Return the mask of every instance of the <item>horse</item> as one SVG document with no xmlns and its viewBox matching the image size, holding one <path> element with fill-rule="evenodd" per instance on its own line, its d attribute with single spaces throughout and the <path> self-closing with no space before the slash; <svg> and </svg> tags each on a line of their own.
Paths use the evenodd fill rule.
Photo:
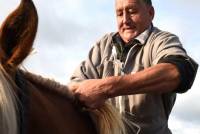
<svg viewBox="0 0 200 134">
<path fill-rule="evenodd" d="M 76 134 L 125 134 L 126 132 L 124 123 L 121 115 L 110 104 L 106 103 L 99 109 L 92 110 L 82 107 L 67 85 L 63 85 L 57 82 L 32 73 L 20 68 L 26 57 L 31 53 L 37 31 L 38 21 L 38 16 L 36 8 L 32 0 L 21 0 L 19 6 L 11 13 L 8 16 L 2 24 L 0 28 L 0 133 L 3 134 Z"/>
</svg>

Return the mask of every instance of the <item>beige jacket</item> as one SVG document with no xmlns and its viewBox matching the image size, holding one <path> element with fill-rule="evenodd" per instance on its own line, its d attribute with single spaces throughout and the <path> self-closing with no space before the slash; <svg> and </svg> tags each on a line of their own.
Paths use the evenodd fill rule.
<svg viewBox="0 0 200 134">
<path fill-rule="evenodd" d="M 90 51 L 87 60 L 83 61 L 78 67 L 75 71 L 71 78 L 72 81 L 80 81 L 86 79 L 104 78 L 105 77 L 110 76 L 127 74 L 136 72 L 152 66 L 156 65 L 161 58 L 171 55 L 179 55 L 187 57 L 190 59 L 187 55 L 180 42 L 177 36 L 167 32 L 162 31 L 154 27 L 153 27 L 148 39 L 144 44 L 138 44 L 132 47 L 129 52 L 125 63 L 121 63 L 120 61 L 116 59 L 116 54 L 115 49 L 113 46 L 113 37 L 114 33 L 109 34 L 105 35 L 102 39 L 97 42 Z M 139 126 L 140 130 L 140 134 L 169 134 L 171 133 L 168 127 L 168 121 L 169 115 L 175 102 L 176 97 L 176 93 L 169 93 L 160 95 L 156 94 L 139 94 L 126 96 L 122 96 L 111 99 L 112 102 L 120 111 L 122 113 L 131 121 Z"/>
</svg>

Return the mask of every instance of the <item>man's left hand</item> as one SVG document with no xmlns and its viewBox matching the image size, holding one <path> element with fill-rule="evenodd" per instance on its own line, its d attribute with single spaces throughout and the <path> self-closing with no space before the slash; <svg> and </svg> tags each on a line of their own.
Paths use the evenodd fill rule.
<svg viewBox="0 0 200 134">
<path fill-rule="evenodd" d="M 107 91 L 109 90 L 110 86 L 106 84 L 105 80 L 101 79 L 88 79 L 90 80 L 85 80 L 81 82 L 77 83 L 74 83 L 69 86 L 70 90 L 72 90 L 72 91 L 82 104 L 88 108 L 93 109 L 95 109 L 101 106 L 108 98 Z"/>
</svg>

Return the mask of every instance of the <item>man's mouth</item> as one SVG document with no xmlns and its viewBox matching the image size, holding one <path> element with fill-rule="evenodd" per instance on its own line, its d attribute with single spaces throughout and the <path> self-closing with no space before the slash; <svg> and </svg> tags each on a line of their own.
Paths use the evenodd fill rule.
<svg viewBox="0 0 200 134">
<path fill-rule="evenodd" d="M 124 27 L 123 30 L 126 31 L 131 31 L 135 29 L 134 27 Z"/>
<path fill-rule="evenodd" d="M 131 28 L 125 28 L 122 30 L 127 31 L 133 31 L 135 29 Z"/>
</svg>

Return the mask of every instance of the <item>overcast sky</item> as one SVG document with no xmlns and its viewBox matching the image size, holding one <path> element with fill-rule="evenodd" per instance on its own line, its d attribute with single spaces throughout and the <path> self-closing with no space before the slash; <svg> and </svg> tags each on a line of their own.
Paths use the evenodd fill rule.
<svg viewBox="0 0 200 134">
<path fill-rule="evenodd" d="M 36 6 L 38 10 L 39 18 L 39 24 L 37 36 L 34 46 L 35 50 L 33 54 L 29 56 L 24 65 L 28 70 L 56 80 L 66 84 L 69 80 L 71 74 L 75 68 L 82 60 L 86 58 L 88 52 L 92 45 L 106 33 L 116 31 L 116 24 L 114 10 L 114 0 L 34 0 Z M 200 36 L 199 32 L 200 28 L 199 24 L 200 20 L 200 0 L 175 0 L 177 1 L 169 0 L 165 1 L 157 0 L 152 0 L 156 11 L 156 15 L 153 24 L 163 30 L 169 31 L 178 35 L 189 55 L 199 63 L 200 63 L 200 47 L 199 42 Z M 200 93 L 199 89 L 200 85 L 200 80 L 199 73 L 197 73 L 197 77 L 191 90 L 184 94 L 178 95 L 176 103 L 170 117 L 169 126 L 174 134 L 200 134 L 200 102 L 199 104 Z M 0 24 L 9 13 L 13 9 L 19 4 L 20 0 L 0 0 Z"/>
</svg>

